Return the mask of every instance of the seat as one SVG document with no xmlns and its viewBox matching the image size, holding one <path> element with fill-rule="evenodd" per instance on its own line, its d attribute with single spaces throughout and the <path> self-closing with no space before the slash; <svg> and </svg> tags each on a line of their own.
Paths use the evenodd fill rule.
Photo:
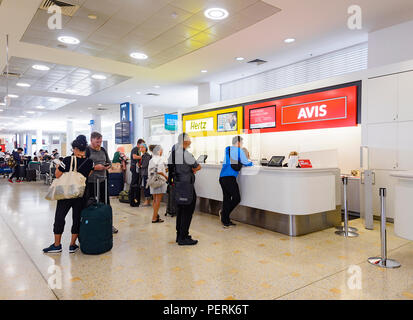
<svg viewBox="0 0 413 320">
<path fill-rule="evenodd" d="M 31 170 L 36 170 L 36 179 L 37 181 L 40 180 L 41 166 L 41 164 L 39 163 L 34 163 L 32 162 L 28 164 L 28 169 Z"/>
</svg>

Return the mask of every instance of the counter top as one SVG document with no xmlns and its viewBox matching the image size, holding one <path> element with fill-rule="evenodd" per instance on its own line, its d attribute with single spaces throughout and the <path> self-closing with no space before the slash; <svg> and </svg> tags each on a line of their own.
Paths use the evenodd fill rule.
<svg viewBox="0 0 413 320">
<path fill-rule="evenodd" d="M 400 178 L 409 179 L 413 179 L 413 171 L 398 171 L 400 172 L 395 172 L 390 174 L 390 176 Z"/>
<path fill-rule="evenodd" d="M 306 173 L 310 172 L 313 173 L 330 172 L 340 170 L 337 168 L 295 168 L 279 167 L 275 167 L 261 166 L 255 165 L 251 167 L 243 167 L 240 173 L 241 174 L 249 172 L 250 173 L 258 171 L 274 172 L 281 173 L 279 172 L 292 173 Z M 217 168 L 221 169 L 222 165 L 222 164 L 203 163 L 205 164 L 201 164 L 201 167 L 210 168 Z"/>
</svg>

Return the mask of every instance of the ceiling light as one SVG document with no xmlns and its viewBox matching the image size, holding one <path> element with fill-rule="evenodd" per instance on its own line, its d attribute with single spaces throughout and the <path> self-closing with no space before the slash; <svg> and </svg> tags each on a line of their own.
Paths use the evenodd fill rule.
<svg viewBox="0 0 413 320">
<path fill-rule="evenodd" d="M 69 93 L 73 94 L 77 93 L 77 91 L 73 89 L 66 89 L 65 91 Z"/>
<path fill-rule="evenodd" d="M 47 107 L 43 106 L 38 106 L 35 108 L 40 109 L 44 109 Z"/>
<path fill-rule="evenodd" d="M 23 87 L 31 87 L 31 85 L 27 83 L 23 83 L 19 82 L 20 83 L 16 83 L 16 86 Z"/>
<path fill-rule="evenodd" d="M 103 105 L 102 104 L 98 104 L 99 107 Z"/>
<path fill-rule="evenodd" d="M 8 97 L 11 98 L 19 98 L 19 96 L 14 94 L 8 94 Z"/>
<path fill-rule="evenodd" d="M 222 20 L 228 17 L 229 14 L 227 10 L 220 8 L 209 8 L 211 9 L 207 9 L 204 13 L 207 18 L 214 20 Z"/>
<path fill-rule="evenodd" d="M 161 87 L 159 85 L 155 85 L 154 88 L 159 89 Z"/>
<path fill-rule="evenodd" d="M 88 110 L 92 110 L 93 108 L 92 107 L 88 107 Z"/>
<path fill-rule="evenodd" d="M 236 60 L 238 61 L 242 61 L 246 58 L 241 57 L 237 57 Z"/>
<path fill-rule="evenodd" d="M 20 118 L 27 118 L 27 116 L 22 115 L 20 116 L 18 117 Z"/>
<path fill-rule="evenodd" d="M 130 57 L 135 58 L 133 59 L 144 60 L 148 58 L 148 56 L 146 54 L 138 52 L 134 52 L 130 54 Z"/>
<path fill-rule="evenodd" d="M 141 92 L 136 92 L 136 94 L 141 95 Z"/>
<path fill-rule="evenodd" d="M 1 109 L 0 108 L 0 112 L 3 112 L 5 110 Z"/>
<path fill-rule="evenodd" d="M 62 42 L 63 43 L 68 44 L 75 45 L 80 43 L 80 40 L 74 37 L 68 36 L 60 36 L 59 38 L 58 36 L 58 41 Z"/>
<path fill-rule="evenodd" d="M 88 18 L 92 20 L 96 20 L 97 19 L 97 15 L 93 14 L 90 14 L 89 13 Z"/>
<path fill-rule="evenodd" d="M 94 74 L 96 75 L 92 75 L 92 78 L 98 80 L 104 80 L 108 78 L 104 75 L 98 74 Z"/>
<path fill-rule="evenodd" d="M 57 98 L 51 98 L 47 100 L 50 102 L 59 102 L 59 99 Z"/>
<path fill-rule="evenodd" d="M 201 73 L 207 73 L 209 71 L 205 70 L 201 70 Z"/>
<path fill-rule="evenodd" d="M 36 70 L 42 71 L 46 71 L 50 70 L 50 67 L 49 67 L 45 65 L 33 65 L 32 68 Z"/>
<path fill-rule="evenodd" d="M 35 114 L 35 112 L 33 111 L 26 111 L 26 113 L 31 114 Z"/>
<path fill-rule="evenodd" d="M 296 39 L 292 38 L 288 38 L 283 41 L 286 43 L 292 43 L 296 41 Z"/>
</svg>

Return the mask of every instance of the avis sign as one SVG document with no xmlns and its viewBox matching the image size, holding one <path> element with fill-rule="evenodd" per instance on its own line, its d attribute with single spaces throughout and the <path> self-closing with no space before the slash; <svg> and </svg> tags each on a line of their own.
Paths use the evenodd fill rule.
<svg viewBox="0 0 413 320">
<path fill-rule="evenodd" d="M 208 118 L 192 120 L 187 120 L 186 123 L 186 132 L 190 133 L 191 132 L 200 132 L 213 131 L 214 129 L 214 119 L 215 118 L 212 117 Z"/>
<path fill-rule="evenodd" d="M 301 123 L 333 120 L 346 119 L 347 117 L 347 97 L 340 97 L 336 98 L 309 102 L 301 104 L 282 106 L 281 117 L 282 115 L 282 125 L 295 124 Z"/>
</svg>

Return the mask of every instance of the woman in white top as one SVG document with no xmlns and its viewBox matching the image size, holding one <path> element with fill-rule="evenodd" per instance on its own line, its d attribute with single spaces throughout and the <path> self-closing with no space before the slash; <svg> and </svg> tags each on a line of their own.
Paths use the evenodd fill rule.
<svg viewBox="0 0 413 320">
<path fill-rule="evenodd" d="M 149 176 L 153 174 L 158 174 L 162 176 L 166 179 L 164 184 L 161 187 L 155 188 L 150 187 L 150 192 L 153 196 L 154 199 L 153 204 L 153 212 L 152 223 L 159 223 L 164 222 L 159 216 L 158 212 L 163 195 L 167 192 L 167 186 L 166 182 L 168 178 L 166 170 L 166 164 L 165 159 L 162 158 L 163 150 L 160 145 L 156 145 L 153 150 L 153 156 L 149 163 L 148 170 L 148 174 Z"/>
</svg>

